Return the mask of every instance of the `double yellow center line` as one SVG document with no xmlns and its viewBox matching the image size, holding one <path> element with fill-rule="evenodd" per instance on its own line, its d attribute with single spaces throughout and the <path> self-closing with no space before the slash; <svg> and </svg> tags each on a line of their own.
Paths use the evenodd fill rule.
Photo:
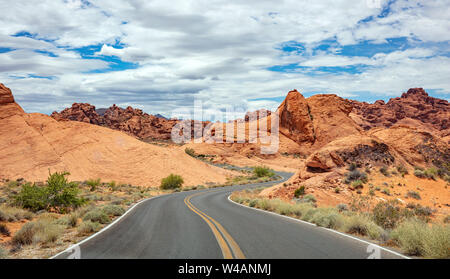
<svg viewBox="0 0 450 279">
<path fill-rule="evenodd" d="M 208 225 L 212 231 L 217 240 L 222 252 L 224 259 L 245 259 L 245 257 L 238 245 L 230 235 L 223 227 L 223 226 L 211 217 L 201 211 L 192 204 L 190 200 L 194 197 L 205 193 L 196 193 L 185 198 L 184 201 L 188 208 L 201 217 Z"/>
</svg>

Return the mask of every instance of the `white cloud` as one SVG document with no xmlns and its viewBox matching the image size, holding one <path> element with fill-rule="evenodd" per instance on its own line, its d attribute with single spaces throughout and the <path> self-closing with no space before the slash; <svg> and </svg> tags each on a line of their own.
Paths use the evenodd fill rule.
<svg viewBox="0 0 450 279">
<path fill-rule="evenodd" d="M 0 18 L 0 46 L 17 50 L 0 54 L 0 81 L 11 87 L 26 110 L 49 112 L 76 101 L 90 102 L 100 107 L 116 103 L 120 105 L 137 104 L 149 112 L 168 114 L 176 107 L 191 105 L 195 95 L 209 106 L 228 104 L 246 105 L 253 110 L 260 105 L 274 106 L 275 102 L 246 100 L 279 96 L 294 88 L 309 92 L 337 93 L 343 96 L 352 96 L 360 92 L 384 95 L 397 95 L 411 87 L 421 86 L 450 92 L 449 57 L 439 55 L 439 51 L 423 46 L 365 57 L 349 57 L 330 52 L 312 53 L 312 49 L 324 40 L 334 39 L 342 45 L 356 44 L 362 40 L 385 43 L 388 38 L 403 37 L 428 43 L 440 42 L 448 47 L 450 25 L 449 8 L 444 0 L 413 1 L 399 0 L 391 5 L 389 15 L 377 18 L 382 9 L 369 7 L 365 1 L 342 0 L 336 1 L 288 0 L 275 3 L 269 0 L 235 1 L 216 0 L 178 1 L 110 0 L 76 1 L 32 0 L 24 2 L 0 0 L 0 9 L 9 11 Z M 324 73 L 315 76 L 299 70 L 289 73 L 267 71 L 268 66 L 298 64 L 307 67 L 341 67 L 359 65 L 370 66 L 362 73 Z M 99 60 L 106 56 L 117 56 L 123 61 L 137 63 L 140 67 L 123 71 L 86 74 L 90 70 L 106 68 L 107 62 Z M 290 41 L 300 42 L 306 48 L 304 53 L 283 53 L 277 49 L 281 44 Z M 90 59 L 85 59 L 70 49 L 91 45 L 102 46 Z M 23 31 L 33 34 L 34 38 L 10 36 Z M 57 57 L 33 52 L 37 49 L 54 53 Z M 33 78 L 28 76 L 54 76 L 52 80 Z M 360 22 L 372 15 L 373 21 Z M 118 40 L 121 44 L 120 49 L 116 44 Z"/>
</svg>

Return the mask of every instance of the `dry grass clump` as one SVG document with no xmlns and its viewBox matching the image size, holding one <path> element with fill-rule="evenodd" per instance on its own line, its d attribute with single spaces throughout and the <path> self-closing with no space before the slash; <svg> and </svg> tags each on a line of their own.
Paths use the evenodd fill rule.
<svg viewBox="0 0 450 279">
<path fill-rule="evenodd" d="M 429 225 L 418 219 L 412 218 L 400 224 L 391 234 L 392 237 L 398 244 L 402 248 L 403 252 L 409 255 L 423 256 L 429 258 L 450 258 L 450 226 L 446 224 L 437 224 Z"/>
<path fill-rule="evenodd" d="M 101 228 L 101 224 L 97 222 L 93 222 L 88 220 L 89 221 L 83 221 L 79 227 L 78 228 L 78 234 L 81 235 L 86 235 L 99 231 Z"/>
<path fill-rule="evenodd" d="M 20 221 L 25 219 L 30 220 L 35 216 L 32 212 L 17 207 L 13 207 L 5 205 L 0 205 L 0 221 L 5 222 L 13 222 Z"/>
<path fill-rule="evenodd" d="M 64 231 L 64 227 L 56 222 L 56 219 L 49 215 L 46 215 L 41 217 L 35 221 L 26 223 L 19 231 L 17 231 L 12 240 L 14 244 L 25 245 L 29 245 L 35 243 L 51 243 L 55 242 Z"/>
</svg>

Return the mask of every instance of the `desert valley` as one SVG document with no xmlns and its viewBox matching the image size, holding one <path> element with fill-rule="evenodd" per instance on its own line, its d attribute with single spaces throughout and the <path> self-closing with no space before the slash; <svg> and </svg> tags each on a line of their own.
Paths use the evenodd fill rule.
<svg viewBox="0 0 450 279">
<path fill-rule="evenodd" d="M 249 205 L 248 196 L 264 200 L 274 200 L 290 204 L 303 203 L 307 197 L 316 208 L 336 208 L 370 213 L 379 203 L 390 205 L 397 210 L 410 210 L 431 223 L 450 223 L 450 106 L 448 101 L 431 97 L 421 88 L 413 88 L 396 98 L 371 104 L 342 98 L 335 95 L 315 95 L 306 99 L 297 89 L 289 92 L 278 108 L 279 122 L 279 147 L 277 153 L 266 155 L 260 153 L 261 143 L 249 143 L 248 127 L 252 122 L 271 121 L 271 112 L 258 118 L 258 111 L 249 113 L 244 118 L 227 123 L 191 122 L 204 128 L 244 123 L 247 132 L 245 143 L 194 143 L 194 139 L 203 137 L 192 132 L 192 142 L 177 145 L 170 140 L 171 130 L 180 120 L 151 115 L 133 107 L 121 108 L 115 105 L 104 110 L 85 103 L 76 103 L 60 112 L 55 112 L 50 116 L 38 113 L 26 113 L 15 101 L 10 89 L 0 83 L 0 178 L 5 196 L 1 198 L 0 216 L 6 216 L 8 211 L 6 204 L 29 182 L 44 186 L 50 173 L 71 173 L 66 177 L 71 181 L 78 181 L 96 193 L 95 186 L 102 188 L 102 194 L 113 192 L 116 185 L 134 186 L 141 195 L 122 203 L 122 210 L 144 198 L 164 193 L 159 187 L 162 179 L 172 174 L 182 176 L 184 190 L 231 186 L 252 171 L 242 171 L 256 167 L 293 174 L 288 180 L 253 192 L 235 193 L 241 203 Z M 0 240 L 17 257 L 47 257 L 64 248 L 72 241 L 51 248 L 53 240 L 35 243 L 33 249 L 20 249 L 28 242 L 14 242 L 15 236 L 26 224 L 40 218 L 36 211 L 28 218 L 2 218 L 3 233 Z M 53 207 L 47 214 L 65 214 Z M 98 199 L 93 203 L 105 207 L 105 202 Z M 76 227 L 82 215 L 77 215 L 74 222 Z M 32 250 L 46 250 L 43 255 Z M 87 234 L 99 231 L 91 228 Z M 387 216 L 388 221 L 397 217 Z M 82 239 L 80 232 L 77 239 Z"/>
</svg>

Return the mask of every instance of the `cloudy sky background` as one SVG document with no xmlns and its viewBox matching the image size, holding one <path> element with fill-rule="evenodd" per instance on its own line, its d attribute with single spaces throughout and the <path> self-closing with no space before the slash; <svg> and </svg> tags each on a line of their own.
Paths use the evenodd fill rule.
<svg viewBox="0 0 450 279">
<path fill-rule="evenodd" d="M 424 87 L 431 95 L 446 99 L 450 98 L 450 6 L 448 0 L 396 1 L 358 0 L 297 0 L 279 1 L 257 0 L 238 1 L 220 0 L 171 1 L 119 0 L 40 0 L 12 1 L 0 0 L 0 8 L 3 12 L 0 18 L 0 81 L 12 89 L 17 101 L 29 112 L 49 113 L 69 106 L 74 102 L 88 102 L 99 107 L 108 107 L 113 104 L 143 108 L 146 112 L 170 115 L 175 108 L 192 107 L 194 99 L 201 99 L 206 108 L 217 108 L 231 103 L 251 111 L 263 107 L 271 109 L 276 107 L 289 90 L 296 88 L 307 96 L 319 93 L 334 93 L 344 97 L 366 101 L 395 97 L 412 87 Z"/>
</svg>

